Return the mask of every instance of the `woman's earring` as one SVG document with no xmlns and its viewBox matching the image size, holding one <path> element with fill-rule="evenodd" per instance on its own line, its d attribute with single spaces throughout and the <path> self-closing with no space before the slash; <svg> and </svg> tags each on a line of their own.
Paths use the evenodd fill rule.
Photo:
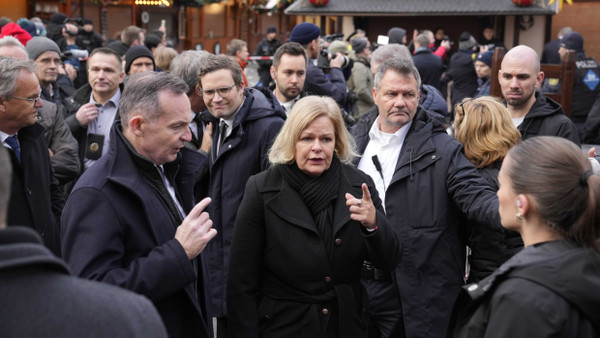
<svg viewBox="0 0 600 338">
<path fill-rule="evenodd" d="M 515 216 L 517 221 L 520 222 L 524 222 L 525 218 L 526 217 L 524 217 L 519 213 L 518 212 Z"/>
</svg>

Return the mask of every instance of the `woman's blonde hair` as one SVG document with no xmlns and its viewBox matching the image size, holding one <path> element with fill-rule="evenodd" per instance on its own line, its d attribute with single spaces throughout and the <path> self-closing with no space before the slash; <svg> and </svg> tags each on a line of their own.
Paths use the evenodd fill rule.
<svg viewBox="0 0 600 338">
<path fill-rule="evenodd" d="M 474 99 L 465 99 L 455 107 L 456 114 L 454 123 L 455 129 L 455 137 L 463 144 L 466 158 L 470 161 L 478 168 L 482 168 L 492 165 L 494 162 L 503 160 L 509 150 L 519 142 L 521 138 L 520 132 L 515 127 L 508 111 L 498 100 L 490 96 L 484 96 Z"/>
<path fill-rule="evenodd" d="M 355 143 L 344 124 L 340 109 L 332 98 L 317 96 L 308 96 L 301 99 L 295 103 L 286 121 L 274 142 L 269 152 L 269 159 L 272 164 L 289 164 L 294 162 L 295 151 L 295 147 L 301 133 L 305 129 L 316 119 L 323 116 L 327 116 L 333 124 L 335 133 L 335 154 L 343 163 L 350 163 L 351 159 L 356 156 L 355 147 Z"/>
<path fill-rule="evenodd" d="M 162 46 L 156 48 L 153 53 L 156 65 L 156 67 L 167 73 L 170 72 L 170 65 L 172 60 L 176 57 L 178 53 L 175 49 L 168 47 Z"/>
</svg>

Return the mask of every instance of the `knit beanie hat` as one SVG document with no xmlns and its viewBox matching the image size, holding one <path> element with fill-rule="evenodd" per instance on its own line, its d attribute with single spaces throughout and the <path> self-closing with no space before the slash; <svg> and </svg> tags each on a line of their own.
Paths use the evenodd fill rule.
<svg viewBox="0 0 600 338">
<path fill-rule="evenodd" d="M 368 45 L 368 40 L 365 38 L 359 37 L 355 37 L 357 38 L 352 39 L 351 43 L 352 49 L 355 53 L 361 53 Z"/>
<path fill-rule="evenodd" d="M 128 74 L 132 64 L 134 60 L 140 57 L 147 57 L 151 59 L 153 63 L 154 71 L 156 68 L 154 57 L 152 53 L 146 46 L 141 45 L 137 45 L 129 48 L 125 55 L 126 64 L 125 65 L 125 74 Z"/>
<path fill-rule="evenodd" d="M 12 36 L 16 38 L 24 45 L 26 45 L 31 39 L 31 35 L 20 26 L 15 23 L 11 22 L 3 26 L 0 32 L 0 38 L 8 35 Z"/>
<path fill-rule="evenodd" d="M 387 43 L 392 44 L 392 43 L 399 44 L 403 44 L 403 38 L 406 34 L 406 30 L 398 27 L 392 27 L 388 32 L 389 42 Z"/>
<path fill-rule="evenodd" d="M 267 34 L 273 33 L 277 33 L 277 30 L 275 26 L 269 26 L 266 31 Z"/>
<path fill-rule="evenodd" d="M 471 49 L 473 46 L 477 45 L 477 41 L 475 39 L 471 34 L 467 32 L 463 32 L 460 36 L 459 41 L 459 49 Z"/>
<path fill-rule="evenodd" d="M 319 27 L 317 25 L 310 23 L 304 22 L 295 26 L 292 31 L 289 40 L 291 42 L 296 42 L 302 45 L 308 44 L 315 39 L 320 36 L 321 32 Z"/>
<path fill-rule="evenodd" d="M 36 25 L 32 22 L 25 18 L 20 18 L 17 22 L 18 25 L 30 34 L 31 37 L 34 37 L 38 35 L 37 33 L 37 29 Z"/>
<path fill-rule="evenodd" d="M 57 44 L 52 40 L 48 38 L 44 37 L 35 37 L 29 41 L 26 46 L 26 50 L 31 60 L 36 60 L 39 56 L 45 52 L 52 51 L 56 52 L 60 56 L 61 52 Z"/>
<path fill-rule="evenodd" d="M 491 67 L 492 61 L 492 59 L 494 52 L 495 51 L 491 50 L 480 54 L 479 53 L 476 59 L 478 61 L 480 61 L 484 63 L 488 66 Z"/>
</svg>

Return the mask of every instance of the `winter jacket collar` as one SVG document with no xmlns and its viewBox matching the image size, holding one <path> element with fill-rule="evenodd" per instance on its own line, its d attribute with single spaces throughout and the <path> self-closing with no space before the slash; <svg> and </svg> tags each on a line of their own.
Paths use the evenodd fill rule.
<svg viewBox="0 0 600 338">
<path fill-rule="evenodd" d="M 36 267 L 42 266 L 64 274 L 70 274 L 70 270 L 63 261 L 54 256 L 47 248 L 42 245 L 42 241 L 38 234 L 31 228 L 18 226 L 11 226 L 7 228 L 0 230 L 0 271 L 11 270 L 9 269 L 37 266 Z"/>
<path fill-rule="evenodd" d="M 481 299 L 487 294 L 491 292 L 504 280 L 510 278 L 522 278 L 541 285 L 553 291 L 565 299 L 589 319 L 591 323 L 600 323 L 600 314 L 597 310 L 600 303 L 600 294 L 588 291 L 597 289 L 600 285 L 600 254 L 591 249 L 586 249 L 568 240 L 559 240 L 528 246 L 510 259 L 493 273 L 478 283 L 467 285 L 463 287 L 472 299 L 476 301 Z"/>
<path fill-rule="evenodd" d="M 300 196 L 283 177 L 279 170 L 275 167 L 269 168 L 269 176 L 265 181 L 265 185 L 261 189 L 260 193 L 269 192 L 276 192 L 276 194 L 265 201 L 266 206 L 280 217 L 288 222 L 318 234 L 318 230 L 315 222 L 308 208 Z M 333 230 L 334 235 L 350 220 L 350 216 L 344 195 L 345 192 L 361 189 L 362 181 L 351 179 L 350 172 L 344 169 L 345 164 L 342 164 L 342 170 L 344 173 L 341 178 L 338 195 L 334 205 Z"/>
<path fill-rule="evenodd" d="M 122 129 L 119 121 L 116 121 L 111 131 L 111 145 L 109 151 L 106 156 L 108 162 L 108 172 L 107 179 L 112 180 L 128 188 L 136 195 L 140 194 L 138 187 L 144 183 L 144 176 L 149 177 L 152 182 L 156 182 L 162 184 L 162 179 L 154 164 L 137 153 L 131 145 L 122 134 Z M 174 183 L 176 175 L 184 175 L 186 180 L 190 179 L 189 184 L 193 184 L 193 177 L 200 169 L 201 165 L 200 158 L 202 155 L 197 152 L 184 147 L 180 151 L 175 161 L 168 163 L 163 166 L 165 170 L 165 174 L 170 181 Z M 185 197 L 182 202 L 184 210 L 189 211 L 193 205 Z M 132 174 L 131 170 L 135 169 L 140 170 L 143 175 Z"/>
<path fill-rule="evenodd" d="M 534 118 L 538 117 L 542 117 L 549 116 L 555 114 L 565 114 L 560 104 L 538 92 L 536 92 L 535 95 L 536 100 L 526 115 L 523 123 L 525 123 L 525 120 Z"/>
</svg>

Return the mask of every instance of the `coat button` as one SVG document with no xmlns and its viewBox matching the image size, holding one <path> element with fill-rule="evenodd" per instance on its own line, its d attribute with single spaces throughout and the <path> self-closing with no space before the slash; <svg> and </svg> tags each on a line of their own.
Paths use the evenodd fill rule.
<svg viewBox="0 0 600 338">
<path fill-rule="evenodd" d="M 326 283 L 330 283 L 332 280 L 332 278 L 330 277 L 325 277 L 324 280 Z"/>
<path fill-rule="evenodd" d="M 335 240 L 335 244 L 336 246 L 340 246 L 342 244 L 342 240 L 340 238 L 336 238 Z"/>
<path fill-rule="evenodd" d="M 27 189 L 26 191 L 28 195 L 31 195 L 32 194 L 32 190 L 28 188 Z"/>
<path fill-rule="evenodd" d="M 269 314 L 265 314 L 267 315 L 264 315 L 264 319 L 269 320 L 271 319 L 271 316 Z"/>
<path fill-rule="evenodd" d="M 432 160 L 436 159 L 436 155 L 432 155 L 431 158 Z"/>
<path fill-rule="evenodd" d="M 328 313 L 329 313 L 327 308 L 323 308 L 321 311 L 324 316 L 328 315 Z"/>
</svg>

